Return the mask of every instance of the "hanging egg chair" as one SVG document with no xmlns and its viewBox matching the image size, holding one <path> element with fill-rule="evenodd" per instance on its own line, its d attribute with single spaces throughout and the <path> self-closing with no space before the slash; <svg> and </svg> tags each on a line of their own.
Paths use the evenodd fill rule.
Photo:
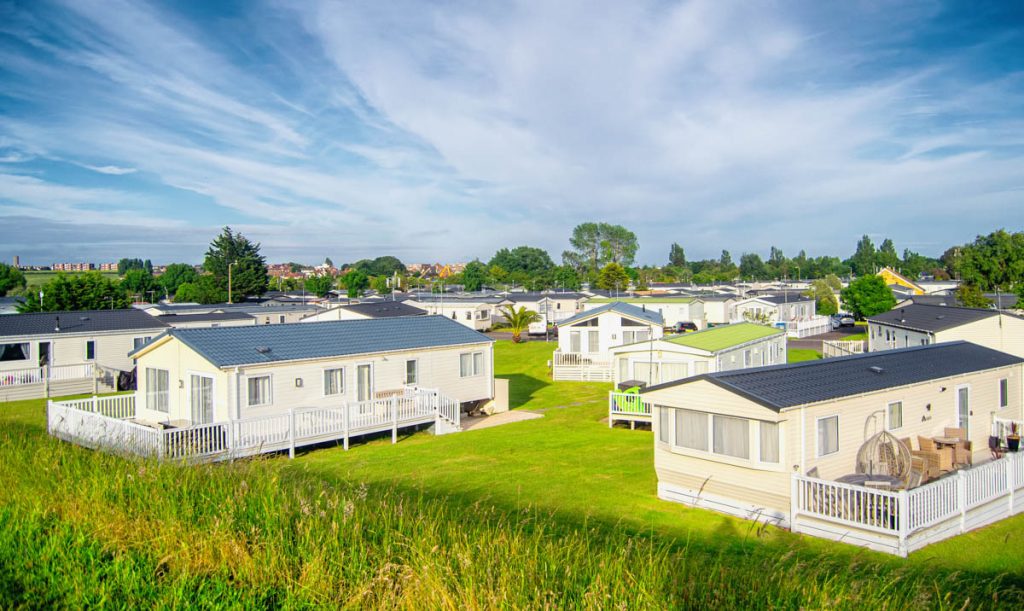
<svg viewBox="0 0 1024 611">
<path fill-rule="evenodd" d="M 866 440 L 857 452 L 856 463 L 856 473 L 860 474 L 889 476 L 898 478 L 905 481 L 909 478 L 911 471 L 912 458 L 911 451 L 893 435 L 886 431 L 881 431 Z"/>
</svg>

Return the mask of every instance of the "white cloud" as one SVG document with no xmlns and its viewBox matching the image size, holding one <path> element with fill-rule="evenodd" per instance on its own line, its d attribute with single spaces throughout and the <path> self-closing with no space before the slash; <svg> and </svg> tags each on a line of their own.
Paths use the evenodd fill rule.
<svg viewBox="0 0 1024 611">
<path fill-rule="evenodd" d="M 114 165 L 96 166 L 80 163 L 79 165 L 84 168 L 103 174 L 112 175 L 125 175 L 137 172 L 136 168 L 119 167 Z"/>
</svg>

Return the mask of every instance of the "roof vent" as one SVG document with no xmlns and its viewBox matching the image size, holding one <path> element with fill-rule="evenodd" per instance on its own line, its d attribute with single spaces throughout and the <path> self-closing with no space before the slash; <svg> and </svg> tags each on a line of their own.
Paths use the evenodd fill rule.
<svg viewBox="0 0 1024 611">
<path fill-rule="evenodd" d="M 271 352 L 271 348 L 266 346 L 260 346 L 256 348 L 256 351 L 261 354 L 267 354 Z"/>
<path fill-rule="evenodd" d="M 55 316 L 55 332 L 59 332 L 60 330 L 60 323 L 59 316 Z"/>
<path fill-rule="evenodd" d="M 882 374 L 885 370 L 881 367 L 877 366 L 872 366 L 868 368 L 868 370 L 876 374 Z"/>
<path fill-rule="evenodd" d="M 935 317 L 937 318 L 935 319 L 940 320 L 945 318 L 945 315 L 939 315 Z"/>
</svg>

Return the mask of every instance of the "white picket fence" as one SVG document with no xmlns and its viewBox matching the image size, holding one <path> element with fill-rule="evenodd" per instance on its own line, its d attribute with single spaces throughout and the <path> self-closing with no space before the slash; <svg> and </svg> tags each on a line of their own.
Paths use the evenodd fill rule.
<svg viewBox="0 0 1024 611">
<path fill-rule="evenodd" d="M 1002 458 L 968 469 L 963 469 L 936 481 L 910 490 L 885 491 L 793 474 L 792 479 L 790 523 L 793 531 L 855 544 L 902 556 L 928 545 L 1001 520 L 1024 511 L 1024 454 L 1010 453 Z"/>
<path fill-rule="evenodd" d="M 827 333 L 832 330 L 830 317 L 815 315 L 808 320 L 790 321 L 785 322 L 787 335 L 791 337 L 802 338 Z"/>
<path fill-rule="evenodd" d="M 44 383 L 46 381 L 56 381 L 90 379 L 94 376 L 94 368 L 91 364 L 81 364 L 57 366 L 46 366 L 0 371 L 0 387 L 10 387 Z"/>
<path fill-rule="evenodd" d="M 843 340 L 824 340 L 822 343 L 822 354 L 823 358 L 829 358 L 847 356 L 857 354 L 861 354 L 865 352 L 866 341 L 860 340 L 849 341 Z"/>
<path fill-rule="evenodd" d="M 651 423 L 653 404 L 645 400 L 640 394 L 609 391 L 609 413 L 608 420 L 610 429 L 618 421 L 630 422 L 631 428 L 638 422 Z"/>
<path fill-rule="evenodd" d="M 553 354 L 552 367 L 552 375 L 554 380 L 576 381 L 612 381 L 612 361 L 594 357 L 588 354 L 576 353 L 564 353 L 556 350 Z"/>
<path fill-rule="evenodd" d="M 298 408 L 274 415 L 178 428 L 157 428 L 130 421 L 135 416 L 135 395 L 122 395 L 65 401 L 49 401 L 47 409 L 48 432 L 55 437 L 84 446 L 164 459 L 219 460 L 285 450 L 293 457 L 296 447 L 340 439 L 348 449 L 350 437 L 391 430 L 393 443 L 400 428 L 433 423 L 435 435 L 461 430 L 461 404 L 433 389 L 407 388 L 402 395 L 343 405 L 336 408 Z"/>
</svg>

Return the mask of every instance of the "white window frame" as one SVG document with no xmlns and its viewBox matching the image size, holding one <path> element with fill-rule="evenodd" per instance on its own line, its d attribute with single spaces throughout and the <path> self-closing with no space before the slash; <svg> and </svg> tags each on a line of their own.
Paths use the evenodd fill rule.
<svg viewBox="0 0 1024 611">
<path fill-rule="evenodd" d="M 419 371 L 420 373 L 419 364 L 419 358 L 415 358 L 411 359 L 406 359 L 403 374 L 404 385 L 415 385 L 419 384 Z M 408 376 L 409 370 L 409 363 L 414 363 L 414 368 L 415 380 L 410 381 Z"/>
<path fill-rule="evenodd" d="M 169 414 L 170 382 L 170 372 L 166 369 L 147 367 L 144 371 L 146 386 L 145 406 L 149 410 Z M 158 374 L 161 372 L 165 374 L 167 379 L 167 386 L 164 391 L 156 390 L 151 386 L 149 376 L 150 370 Z M 163 406 L 161 407 L 161 394 Z"/>
<path fill-rule="evenodd" d="M 839 413 L 817 417 L 815 420 L 815 427 L 814 431 L 815 441 L 815 457 L 822 458 L 835 455 L 839 453 L 841 448 L 841 422 Z M 823 455 L 819 442 L 820 436 L 819 432 L 820 422 L 828 419 L 836 418 L 836 450 Z"/>
<path fill-rule="evenodd" d="M 668 419 L 669 432 L 667 443 L 659 438 L 658 443 L 673 453 L 728 464 L 768 471 L 784 471 L 783 465 L 786 449 L 783 422 L 758 419 L 686 408 L 657 406 L 658 409 L 672 411 Z M 737 418 L 747 421 L 749 459 L 740 457 L 714 452 L 714 416 Z M 701 413 L 706 417 L 706 435 L 708 450 L 701 450 L 677 445 L 676 430 L 676 417 L 680 409 Z M 778 462 L 765 462 L 760 459 L 762 455 L 760 433 L 762 423 L 775 424 L 778 435 Z"/>
<path fill-rule="evenodd" d="M 886 413 L 887 430 L 894 431 L 903 428 L 904 416 L 903 401 L 900 400 L 887 402 Z M 892 411 L 894 405 L 899 405 L 899 426 L 893 426 Z"/>
<path fill-rule="evenodd" d="M 84 360 L 89 361 L 95 361 L 97 358 L 97 347 L 95 339 L 86 340 L 84 348 Z M 92 348 L 92 356 L 89 355 L 90 349 L 90 345 Z"/>
<path fill-rule="evenodd" d="M 273 405 L 273 374 L 267 373 L 263 373 L 244 376 L 245 380 L 246 408 L 259 408 Z M 252 398 L 249 384 L 250 380 L 258 379 L 267 377 L 268 395 L 265 402 L 256 404 L 252 403 Z"/>
<path fill-rule="evenodd" d="M 143 336 L 141 337 L 133 337 L 133 350 L 140 348 L 150 341 L 152 340 L 152 336 Z M 141 343 L 137 343 L 141 341 Z M 138 345 L 136 346 L 136 342 Z"/>
<path fill-rule="evenodd" d="M 482 351 L 473 351 L 469 352 L 463 352 L 459 354 L 459 364 L 460 378 L 465 378 L 476 377 L 482 375 L 484 367 Z M 469 357 L 469 373 L 463 372 L 462 359 L 467 356 Z M 480 367 L 477 371 L 476 362 L 477 355 L 480 359 Z"/>
<path fill-rule="evenodd" d="M 356 377 L 354 387 L 356 401 L 360 403 L 373 401 L 375 397 L 375 367 L 372 361 L 357 363 L 354 368 Z M 368 381 L 369 385 L 367 399 L 359 399 L 359 369 L 364 366 L 369 366 L 369 377 Z"/>
<path fill-rule="evenodd" d="M 321 391 L 323 397 L 334 397 L 345 396 L 346 390 L 346 369 L 343 365 L 342 367 L 323 367 L 321 379 Z M 326 386 L 328 372 L 334 372 L 336 371 L 340 371 L 340 390 L 336 393 L 328 394 Z"/>
<path fill-rule="evenodd" d="M 186 385 L 187 395 L 188 417 L 189 421 L 195 424 L 194 411 L 195 407 L 192 402 L 194 386 L 193 383 L 193 377 L 208 378 L 211 382 L 210 390 L 211 406 L 211 416 L 210 423 L 217 422 L 217 409 L 218 405 L 217 398 L 217 375 L 206 371 L 188 369 L 186 372 L 188 382 Z"/>
<path fill-rule="evenodd" d="M 999 409 L 1003 409 L 1009 406 L 1009 382 L 1008 378 L 1000 378 L 998 386 L 998 405 Z"/>
</svg>

